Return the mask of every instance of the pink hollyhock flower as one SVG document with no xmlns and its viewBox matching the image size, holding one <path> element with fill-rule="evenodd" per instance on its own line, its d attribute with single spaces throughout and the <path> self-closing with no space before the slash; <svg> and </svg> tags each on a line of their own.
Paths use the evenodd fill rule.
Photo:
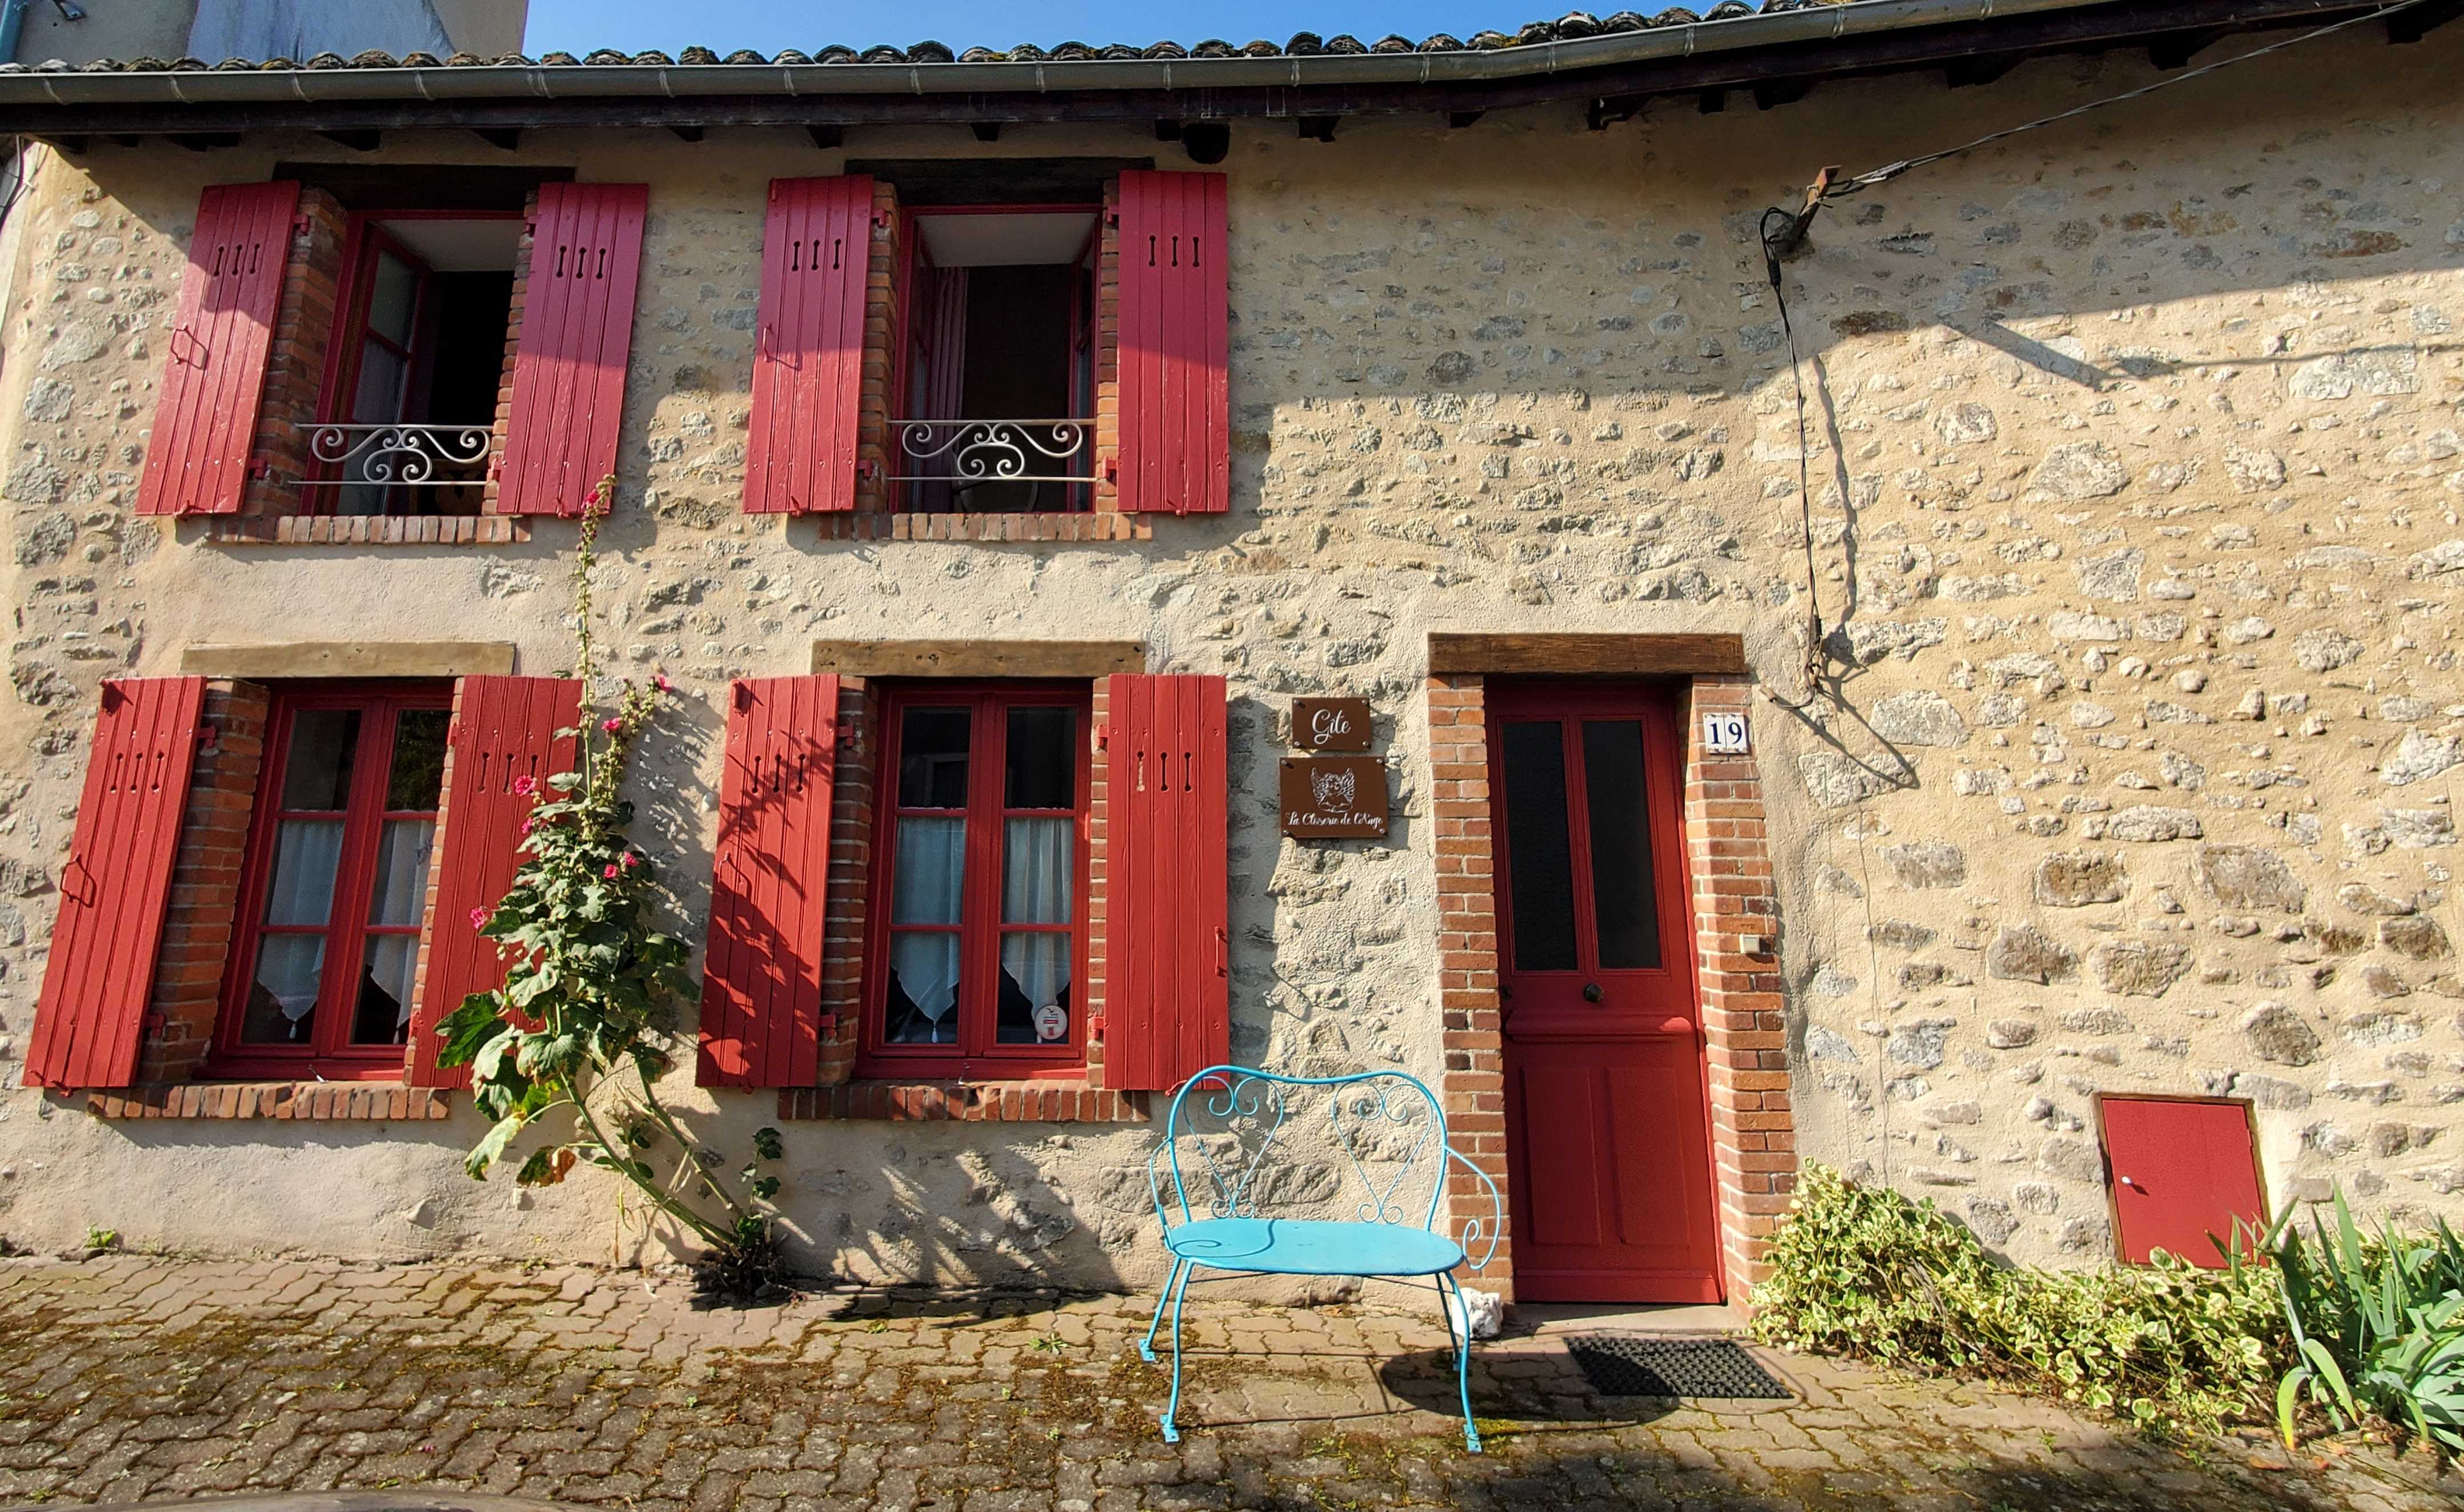
<svg viewBox="0 0 2464 1512">
<path fill-rule="evenodd" d="M 471 926 L 475 930 L 484 927 L 490 918 L 490 910 L 483 907 L 473 907 L 470 911 L 469 918 Z"/>
<path fill-rule="evenodd" d="M 627 868 L 630 868 L 641 865 L 640 858 L 635 854 L 628 851 L 621 856 L 621 865 Z"/>
<path fill-rule="evenodd" d="M 604 869 L 605 878 L 612 880 L 620 876 L 620 868 L 617 865 L 610 863 Z"/>
<path fill-rule="evenodd" d="M 532 833 L 537 823 L 536 819 L 526 817 L 519 825 L 518 832 L 521 836 L 526 837 Z"/>
<path fill-rule="evenodd" d="M 616 733 L 622 729 L 623 722 L 620 717 L 611 716 L 602 721 L 602 728 L 604 732 L 611 734 Z"/>
<path fill-rule="evenodd" d="M 518 796 L 532 796 L 538 792 L 538 784 L 535 778 L 528 775 L 524 775 L 516 778 L 513 784 L 513 792 Z"/>
<path fill-rule="evenodd" d="M 672 690 L 672 685 L 670 679 L 663 673 L 658 673 L 653 676 L 653 685 L 659 691 L 664 692 Z"/>
</svg>

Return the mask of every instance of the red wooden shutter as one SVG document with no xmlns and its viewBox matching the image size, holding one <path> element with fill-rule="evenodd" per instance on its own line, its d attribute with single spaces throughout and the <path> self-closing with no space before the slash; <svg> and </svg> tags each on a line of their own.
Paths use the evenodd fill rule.
<svg viewBox="0 0 2464 1512">
<path fill-rule="evenodd" d="M 1228 937 L 1228 789 L 1225 680 L 1220 676 L 1117 675 L 1110 679 L 1108 869 L 1110 875 L 1104 1079 L 1111 1089 L 1163 1090 L 1229 1057 Z"/>
<path fill-rule="evenodd" d="M 818 1078 L 822 963 L 832 817 L 839 679 L 831 675 L 737 681 L 728 723 L 719 823 L 701 1003 L 697 1085 L 767 1087 L 813 1085 Z"/>
<path fill-rule="evenodd" d="M 854 509 L 874 181 L 867 175 L 775 180 L 771 185 L 753 382 L 750 444 L 744 507 L 753 514 L 846 511 Z"/>
<path fill-rule="evenodd" d="M 1119 178 L 1118 238 L 1119 506 L 1123 511 L 1225 513 L 1229 498 L 1228 331 L 1226 264 L 1226 180 L 1214 173 L 1126 171 Z"/>
<path fill-rule="evenodd" d="M 437 1025 L 471 995 L 501 987 L 505 970 L 494 940 L 481 934 L 471 920 L 474 909 L 495 910 L 521 863 L 519 827 L 553 775 L 571 769 L 575 754 L 573 737 L 556 734 L 579 723 L 582 687 L 576 680 L 506 676 L 471 676 L 459 681 L 450 732 L 443 820 L 434 864 L 433 904 L 428 916 L 406 1079 L 412 1085 L 455 1086 L 468 1085 L 469 1067 L 438 1068 Z"/>
<path fill-rule="evenodd" d="M 271 343 L 301 189 L 296 181 L 210 186 L 204 191 L 180 293 L 180 308 L 166 341 L 167 359 L 137 507 L 139 514 L 234 513 L 240 508 L 266 382 Z"/>
<path fill-rule="evenodd" d="M 2162 1248 L 2196 1265 L 2219 1269 L 2226 1263 L 2214 1241 L 2233 1239 L 2235 1222 L 2241 1223 L 2244 1253 L 2266 1221 L 2248 1107 L 2240 1102 L 2106 1096 L 2100 1100 L 2119 1251 L 2125 1262 L 2146 1263 L 2153 1249 Z"/>
<path fill-rule="evenodd" d="M 600 481 L 615 471 L 647 209 L 647 186 L 609 184 L 549 184 L 539 189 L 526 282 L 497 513 L 581 515 Z"/>
<path fill-rule="evenodd" d="M 59 880 L 59 901 L 24 1073 L 25 1085 L 69 1088 L 126 1086 L 135 1074 L 199 737 L 205 679 L 184 676 L 106 682 L 70 854 Z"/>
</svg>

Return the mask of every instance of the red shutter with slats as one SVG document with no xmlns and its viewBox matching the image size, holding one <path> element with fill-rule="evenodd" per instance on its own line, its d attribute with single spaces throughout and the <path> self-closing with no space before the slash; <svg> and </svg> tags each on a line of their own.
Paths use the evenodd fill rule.
<svg viewBox="0 0 2464 1512">
<path fill-rule="evenodd" d="M 1117 331 L 1119 387 L 1119 506 L 1122 510 L 1187 514 L 1226 512 L 1229 498 L 1228 321 L 1225 178 L 1213 173 L 1126 171 L 1119 176 Z"/>
<path fill-rule="evenodd" d="M 839 679 L 834 675 L 737 681 L 728 723 L 718 831 L 701 1002 L 697 1085 L 761 1087 L 812 1086 L 818 1078 L 822 969 L 835 770 Z"/>
<path fill-rule="evenodd" d="M 70 852 L 59 880 L 59 901 L 24 1073 L 25 1085 L 70 1088 L 126 1086 L 135 1076 L 143 1019 L 149 1000 L 200 733 L 205 679 L 184 676 L 106 682 Z"/>
<path fill-rule="evenodd" d="M 504 966 L 494 940 L 481 934 L 471 919 L 474 910 L 495 911 L 522 862 L 520 825 L 546 788 L 547 778 L 571 769 L 576 754 L 570 731 L 580 721 L 581 683 L 569 679 L 473 675 L 459 680 L 450 732 L 443 817 L 434 861 L 434 903 L 427 922 L 406 1080 L 414 1086 L 468 1085 L 469 1067 L 438 1068 L 438 1026 L 470 994 L 495 990 L 504 983 Z"/>
<path fill-rule="evenodd" d="M 615 471 L 647 211 L 647 186 L 607 184 L 549 184 L 539 192 L 498 498 L 497 513 L 580 515 L 603 478 Z"/>
<path fill-rule="evenodd" d="M 1209 675 L 1119 675 L 1110 678 L 1108 869 L 1110 875 L 1104 1081 L 1111 1089 L 1161 1091 L 1229 1057 L 1228 930 L 1228 789 L 1225 679 Z"/>
<path fill-rule="evenodd" d="M 829 178 L 775 180 L 771 185 L 754 371 L 744 509 L 753 513 L 799 513 L 852 510 L 855 506 L 866 308 L 874 182 L 867 175 Z"/>
<path fill-rule="evenodd" d="M 271 342 L 302 186 L 295 181 L 210 186 L 204 191 L 180 292 L 179 311 L 166 340 L 166 362 L 137 506 L 140 515 L 234 514 L 241 504 L 267 378 Z"/>
</svg>

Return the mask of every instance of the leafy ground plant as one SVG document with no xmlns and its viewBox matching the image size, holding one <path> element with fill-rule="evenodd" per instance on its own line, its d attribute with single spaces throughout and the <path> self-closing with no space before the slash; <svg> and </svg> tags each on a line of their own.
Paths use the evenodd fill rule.
<svg viewBox="0 0 2464 1512">
<path fill-rule="evenodd" d="M 1967 1228 L 1934 1207 L 1883 1188 L 1857 1185 L 1830 1167 L 1809 1164 L 1769 1257 L 1773 1273 L 1755 1295 L 1757 1337 L 1789 1348 L 1860 1357 L 1903 1368 L 1950 1370 L 2000 1379 L 2126 1417 L 2153 1432 L 2206 1432 L 2264 1413 L 2268 1388 L 2290 1352 L 2272 1278 L 2254 1266 L 2204 1271 L 2167 1256 L 2152 1266 L 2059 1272 L 1997 1264 Z"/>
<path fill-rule="evenodd" d="M 523 829 L 522 861 L 510 889 L 493 910 L 474 910 L 469 924 L 495 942 L 509 965 L 503 989 L 472 995 L 444 1021 L 439 1064 L 472 1067 L 474 1099 L 493 1123 L 465 1163 L 479 1180 L 528 1145 L 516 1177 L 523 1185 L 556 1185 L 579 1163 L 606 1169 L 632 1185 L 651 1214 L 679 1225 L 707 1246 L 695 1270 L 705 1290 L 749 1296 L 776 1283 L 783 1273 L 768 1204 L 780 1183 L 761 1165 L 781 1158 L 781 1137 L 774 1128 L 756 1131 L 753 1159 L 740 1168 L 693 1138 L 658 1095 L 658 1083 L 675 1063 L 674 1007 L 693 987 L 684 969 L 690 947 L 653 925 L 651 866 L 627 836 L 635 812 L 621 793 L 628 760 L 670 690 L 664 678 L 625 682 L 605 713 L 588 703 L 599 683 L 590 582 L 597 533 L 613 497 L 614 478 L 603 480 L 584 515 L 573 574 L 578 676 L 586 691 L 572 770 L 550 777 Z"/>
<path fill-rule="evenodd" d="M 2297 1223 L 2283 1223 L 2272 1243 L 2282 1304 L 2299 1356 L 2278 1386 L 2277 1421 L 2288 1448 L 2296 1442 L 2296 1412 L 2304 1393 L 2343 1430 L 2373 1413 L 2429 1441 L 2446 1456 L 2464 1454 L 2464 1240 L 2441 1218 L 2432 1234 L 2407 1234 L 2384 1225 L 2365 1235 L 2340 1191 L 2333 1203 L 2334 1226 L 2316 1214 L 2306 1235 Z"/>
</svg>

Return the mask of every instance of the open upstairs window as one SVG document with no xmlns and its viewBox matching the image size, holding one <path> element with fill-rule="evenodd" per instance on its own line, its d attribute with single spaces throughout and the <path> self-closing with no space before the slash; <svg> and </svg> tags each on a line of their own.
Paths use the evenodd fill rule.
<svg viewBox="0 0 2464 1512">
<path fill-rule="evenodd" d="M 343 515 L 456 515 L 480 514 L 504 364 L 522 221 L 517 214 L 446 211 L 370 212 L 352 217 L 323 402 L 309 443 L 314 471 L 302 483 L 309 512 Z"/>
<path fill-rule="evenodd" d="M 1071 513 L 1093 508 L 1100 204 L 1026 206 L 932 206 L 907 210 L 897 417 L 891 426 L 892 510 L 905 513 Z"/>
</svg>

